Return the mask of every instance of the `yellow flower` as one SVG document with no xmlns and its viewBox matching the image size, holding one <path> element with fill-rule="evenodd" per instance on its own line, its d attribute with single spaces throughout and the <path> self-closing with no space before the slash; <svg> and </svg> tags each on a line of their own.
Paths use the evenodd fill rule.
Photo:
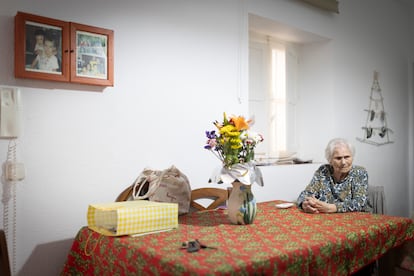
<svg viewBox="0 0 414 276">
<path fill-rule="evenodd" d="M 225 125 L 219 129 L 220 134 L 225 135 L 223 136 L 237 137 L 241 134 L 240 133 L 235 126 L 231 125 Z"/>
<path fill-rule="evenodd" d="M 239 138 L 230 138 L 229 142 L 230 142 L 232 150 L 233 149 L 238 149 L 242 147 L 242 140 Z"/>
</svg>

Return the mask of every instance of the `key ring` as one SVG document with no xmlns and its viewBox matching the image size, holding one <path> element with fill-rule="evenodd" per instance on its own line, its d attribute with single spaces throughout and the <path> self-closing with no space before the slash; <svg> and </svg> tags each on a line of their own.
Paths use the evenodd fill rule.
<svg viewBox="0 0 414 276">
<path fill-rule="evenodd" d="M 201 243 L 198 239 L 194 239 L 196 240 L 183 242 L 180 249 L 186 249 L 187 251 L 187 252 L 191 253 L 199 251 L 201 249 L 218 249 L 215 247 L 211 247 Z"/>
</svg>

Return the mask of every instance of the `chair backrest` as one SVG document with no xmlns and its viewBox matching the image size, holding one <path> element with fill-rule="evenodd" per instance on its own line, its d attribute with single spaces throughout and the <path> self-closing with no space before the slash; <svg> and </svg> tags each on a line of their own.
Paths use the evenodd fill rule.
<svg viewBox="0 0 414 276">
<path fill-rule="evenodd" d="M 386 204 L 384 188 L 383 186 L 368 186 L 368 199 L 373 209 L 373 213 L 380 214 L 386 214 L 387 212 L 386 208 Z"/>
<path fill-rule="evenodd" d="M 130 198 L 132 197 L 133 187 L 133 185 L 132 185 L 130 186 L 129 186 L 122 191 L 118 196 L 115 201 L 118 202 L 126 201 Z"/>
<path fill-rule="evenodd" d="M 228 196 L 228 192 L 226 189 L 214 188 L 199 188 L 191 191 L 191 196 L 190 207 L 191 207 L 199 211 L 216 209 L 220 206 L 225 205 L 229 195 Z M 214 201 L 206 207 L 205 207 L 195 201 L 199 199 L 209 199 Z"/>
<path fill-rule="evenodd" d="M 0 275 L 9 276 L 11 275 L 11 272 L 9 258 L 7 245 L 7 241 L 5 233 L 3 229 L 0 229 Z"/>
</svg>

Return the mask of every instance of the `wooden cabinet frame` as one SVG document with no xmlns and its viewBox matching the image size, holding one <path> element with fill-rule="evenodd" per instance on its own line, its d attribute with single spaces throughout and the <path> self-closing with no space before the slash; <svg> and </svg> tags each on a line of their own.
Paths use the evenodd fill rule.
<svg viewBox="0 0 414 276">
<path fill-rule="evenodd" d="M 15 77 L 20 78 L 28 78 L 44 80 L 79 83 L 83 84 L 107 86 L 113 86 L 113 31 L 106 29 L 70 22 L 63 21 L 21 12 L 18 12 L 15 18 Z M 43 42 L 36 46 L 36 37 L 43 38 Z"/>
</svg>

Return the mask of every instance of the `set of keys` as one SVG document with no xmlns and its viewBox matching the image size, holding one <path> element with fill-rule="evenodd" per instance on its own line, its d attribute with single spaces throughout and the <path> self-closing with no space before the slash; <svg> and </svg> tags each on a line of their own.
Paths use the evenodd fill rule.
<svg viewBox="0 0 414 276">
<path fill-rule="evenodd" d="M 201 249 L 218 249 L 215 247 L 211 247 L 201 243 L 198 239 L 193 240 L 195 241 L 187 241 L 182 243 L 181 248 L 182 249 L 186 249 L 188 253 L 189 252 L 191 253 L 199 251 Z"/>
</svg>

